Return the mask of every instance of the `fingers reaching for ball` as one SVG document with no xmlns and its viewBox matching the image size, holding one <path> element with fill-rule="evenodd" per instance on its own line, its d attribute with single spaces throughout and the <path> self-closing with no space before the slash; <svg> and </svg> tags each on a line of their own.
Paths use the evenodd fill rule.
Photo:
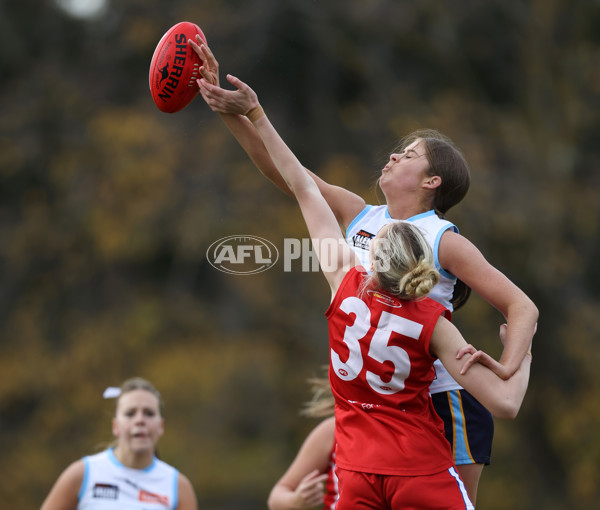
<svg viewBox="0 0 600 510">
<path fill-rule="evenodd" d="M 201 76 L 207 81 L 213 85 L 219 86 L 219 65 L 214 55 L 204 40 L 197 34 L 195 41 L 189 38 L 188 43 L 193 49 L 201 60 L 202 64 L 199 69 Z"/>
<path fill-rule="evenodd" d="M 188 39 L 188 43 L 201 60 L 201 64 L 198 70 L 200 77 L 196 80 L 200 93 L 207 104 L 213 111 L 225 114 L 238 114 L 243 115 L 252 109 L 258 106 L 258 98 L 252 89 L 246 84 L 232 75 L 227 75 L 227 79 L 237 90 L 228 90 L 221 88 L 219 78 L 219 63 L 203 37 L 198 35 L 193 39 Z"/>
<path fill-rule="evenodd" d="M 228 74 L 227 79 L 232 85 L 236 87 L 236 90 L 227 90 L 213 84 L 208 80 L 203 77 L 197 81 L 202 97 L 212 110 L 219 113 L 230 114 L 238 114 L 243 115 L 253 108 L 258 106 L 258 100 L 256 95 L 252 89 L 240 80 Z"/>
</svg>

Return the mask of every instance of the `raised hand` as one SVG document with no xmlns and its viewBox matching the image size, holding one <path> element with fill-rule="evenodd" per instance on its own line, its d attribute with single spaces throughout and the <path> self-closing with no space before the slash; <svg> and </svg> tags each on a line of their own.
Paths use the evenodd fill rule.
<svg viewBox="0 0 600 510">
<path fill-rule="evenodd" d="M 202 61 L 202 65 L 199 69 L 201 76 L 209 83 L 216 86 L 219 86 L 219 65 L 211 50 L 198 34 L 196 37 L 196 42 L 189 38 L 188 43 L 191 46 Z"/>
<path fill-rule="evenodd" d="M 506 380 L 514 374 L 499 362 L 483 351 L 476 349 L 473 345 L 469 344 L 458 351 L 456 358 L 461 359 L 467 354 L 472 355 L 466 360 L 460 372 L 463 376 L 473 364 L 478 363 L 487 367 L 495 373 L 499 377 L 504 380 Z M 499 331 L 500 340 L 504 345 L 507 329 L 507 324 L 502 324 Z"/>
<path fill-rule="evenodd" d="M 244 115 L 259 105 L 258 99 L 256 93 L 246 84 L 237 78 L 228 74 L 227 79 L 237 90 L 227 90 L 212 84 L 204 78 L 197 80 L 200 90 L 201 95 L 212 110 L 219 113 Z"/>
</svg>

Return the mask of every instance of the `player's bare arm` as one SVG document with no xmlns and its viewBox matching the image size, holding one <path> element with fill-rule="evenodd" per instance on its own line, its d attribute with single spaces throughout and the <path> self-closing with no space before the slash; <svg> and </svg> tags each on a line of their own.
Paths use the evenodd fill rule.
<svg viewBox="0 0 600 510">
<path fill-rule="evenodd" d="M 227 79 L 237 90 L 224 92 L 236 95 L 232 102 L 235 106 L 234 113 L 244 113 L 253 124 L 262 140 L 279 172 L 298 201 L 323 272 L 331 287 L 333 295 L 336 292 L 346 272 L 358 263 L 356 256 L 345 240 L 335 216 L 320 191 L 317 184 L 308 173 L 274 128 L 261 107 L 256 94 L 248 85 L 235 77 L 228 75 Z M 202 90 L 212 86 L 202 78 L 198 83 Z"/>
<path fill-rule="evenodd" d="M 42 505 L 40 510 L 76 510 L 78 503 L 78 493 L 83 481 L 85 468 L 82 460 L 78 460 L 67 467 L 58 478 Z"/>
<path fill-rule="evenodd" d="M 222 120 L 262 174 L 266 177 L 282 191 L 292 197 L 294 196 L 282 177 L 253 125 L 240 110 L 240 105 L 234 91 L 229 91 L 220 87 L 219 72 L 219 64 L 209 47 L 201 38 L 197 37 L 195 42 L 190 40 L 191 45 L 204 63 L 200 68 L 200 74 L 209 86 L 199 88 L 203 98 L 212 110 L 220 114 Z M 364 200 L 359 196 L 343 188 L 328 183 L 309 170 L 305 169 L 316 182 L 321 192 L 332 209 L 339 224 L 345 228 L 366 205 Z"/>
<path fill-rule="evenodd" d="M 514 419 L 517 415 L 523 401 L 528 385 L 531 361 L 531 356 L 526 355 L 514 375 L 504 380 L 486 366 L 479 363 L 473 365 L 465 372 L 463 368 L 463 362 L 461 354 L 468 345 L 456 327 L 444 317 L 439 317 L 431 339 L 431 353 L 437 356 L 454 379 L 460 384 L 488 409 L 496 418 L 509 419 Z M 467 350 L 466 356 L 470 356 Z"/>
<path fill-rule="evenodd" d="M 441 239 L 439 252 L 441 264 L 443 268 L 459 278 L 501 313 L 508 327 L 506 335 L 504 350 L 500 359 L 500 363 L 503 368 L 501 376 L 506 379 L 512 376 L 519 368 L 523 359 L 528 351 L 535 333 L 538 317 L 538 309 L 527 295 L 513 283 L 502 273 L 488 262 L 480 251 L 469 241 L 465 237 L 453 232 L 445 232 Z"/>
</svg>

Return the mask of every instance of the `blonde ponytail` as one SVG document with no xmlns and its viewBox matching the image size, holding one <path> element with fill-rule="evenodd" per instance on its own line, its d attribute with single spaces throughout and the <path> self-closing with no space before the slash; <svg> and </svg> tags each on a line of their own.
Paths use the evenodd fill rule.
<svg viewBox="0 0 600 510">
<path fill-rule="evenodd" d="M 439 280 L 439 274 L 435 267 L 432 249 L 418 228 L 409 222 L 397 221 L 386 226 L 384 231 L 373 240 L 373 274 L 372 278 L 375 284 L 383 290 L 402 299 L 413 300 L 427 295 Z"/>
<path fill-rule="evenodd" d="M 328 417 L 334 415 L 335 401 L 330 386 L 328 377 L 324 376 L 325 377 L 314 377 L 308 380 L 312 390 L 313 396 L 311 400 L 305 403 L 300 413 L 305 416 L 316 418 L 317 417 Z M 324 370 L 328 371 L 328 366 L 324 366 Z"/>
<path fill-rule="evenodd" d="M 399 293 L 407 299 L 416 299 L 427 295 L 439 281 L 439 273 L 434 269 L 430 263 L 420 259 L 415 267 L 401 278 L 398 285 Z"/>
</svg>

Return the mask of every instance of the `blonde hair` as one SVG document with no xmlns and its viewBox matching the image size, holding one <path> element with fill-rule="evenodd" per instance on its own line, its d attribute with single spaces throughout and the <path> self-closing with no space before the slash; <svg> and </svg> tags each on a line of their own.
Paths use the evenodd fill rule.
<svg viewBox="0 0 600 510">
<path fill-rule="evenodd" d="M 387 225 L 381 236 L 377 236 L 372 242 L 372 253 L 373 273 L 369 278 L 375 286 L 401 299 L 414 300 L 427 295 L 439 281 L 439 274 L 435 267 L 432 249 L 418 228 L 409 222 L 397 221 Z"/>
<path fill-rule="evenodd" d="M 311 385 L 313 396 L 311 400 L 305 403 L 303 408 L 300 412 L 302 415 L 315 418 L 324 417 L 329 417 L 334 415 L 335 402 L 328 379 L 327 377 L 316 377 L 308 379 L 308 381 Z M 327 370 L 329 366 L 325 366 L 324 369 Z"/>
</svg>

